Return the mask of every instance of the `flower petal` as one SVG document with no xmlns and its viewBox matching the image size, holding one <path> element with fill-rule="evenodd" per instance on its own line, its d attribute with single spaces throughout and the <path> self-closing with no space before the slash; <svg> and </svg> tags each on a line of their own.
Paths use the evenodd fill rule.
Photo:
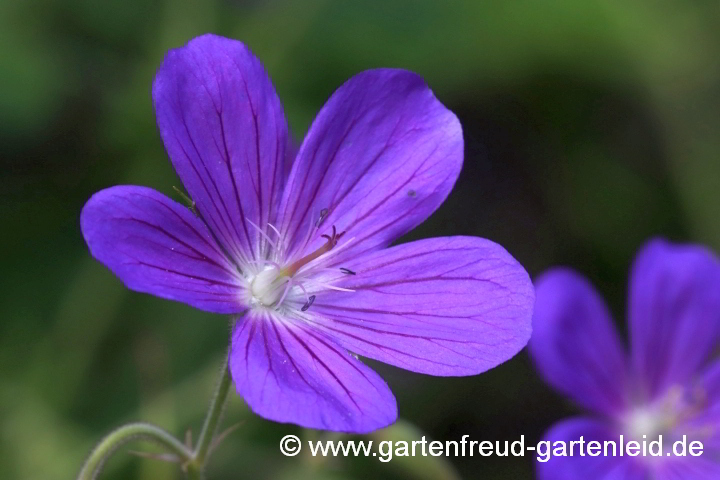
<svg viewBox="0 0 720 480">
<path fill-rule="evenodd" d="M 449 237 L 416 241 L 368 254 L 353 260 L 346 266 L 356 273 L 337 284 L 354 292 L 329 292 L 318 294 L 310 310 L 310 320 L 352 352 L 413 371 L 442 376 L 473 375 L 487 370 L 509 359 L 525 346 L 530 335 L 533 289 L 526 271 L 500 246 L 484 239 L 471 237 Z"/>
<path fill-rule="evenodd" d="M 673 385 L 684 385 L 705 363 L 713 349 L 718 347 L 720 328 L 720 263 L 715 255 L 703 247 L 694 245 L 675 245 L 663 240 L 654 240 L 642 248 L 635 261 L 631 275 L 629 301 L 629 317 L 633 364 L 645 385 L 647 395 L 651 398 L 661 394 Z"/>
<path fill-rule="evenodd" d="M 720 360 L 714 360 L 705 370 L 696 383 L 692 385 L 689 394 L 701 407 L 699 412 L 685 423 L 678 426 L 677 431 L 679 435 L 688 434 L 688 441 L 695 440 L 703 441 L 705 456 L 711 455 L 720 461 Z"/>
<path fill-rule="evenodd" d="M 641 457 L 619 457 L 620 442 L 619 435 L 603 422 L 588 417 L 577 417 L 564 420 L 556 424 L 547 432 L 542 441 L 543 451 L 538 451 L 538 455 L 543 461 L 547 458 L 545 451 L 547 445 L 553 455 L 545 461 L 537 462 L 537 480 L 644 480 L 648 478 L 648 471 L 640 464 Z M 606 440 L 615 442 L 618 456 L 612 456 L 612 446 L 608 447 L 608 456 L 604 455 L 604 444 Z M 600 452 L 600 456 L 589 456 L 588 445 L 590 441 L 600 442 L 600 451 L 593 447 L 592 452 Z M 582 439 L 585 443 L 583 448 L 585 455 L 580 455 L 580 446 L 576 443 Z M 560 455 L 561 450 L 557 451 L 558 455 L 554 454 L 556 447 L 561 448 L 565 445 L 565 456 Z M 573 446 L 573 456 L 570 455 L 570 442 L 576 442 Z"/>
<path fill-rule="evenodd" d="M 84 207 L 81 214 L 81 229 L 92 255 L 111 270 L 130 289 L 168 299 L 182 302 L 203 310 L 219 313 L 236 313 L 244 309 L 240 302 L 244 290 L 238 273 L 222 252 L 205 225 L 185 207 L 150 188 L 135 186 L 117 186 L 95 193 Z"/>
<path fill-rule="evenodd" d="M 260 234 L 249 222 L 265 229 L 268 222 L 273 222 L 286 174 L 284 170 L 292 157 L 286 154 L 289 143 L 287 125 L 281 104 L 262 64 L 242 42 L 206 34 L 190 41 L 186 46 L 172 50 L 168 53 L 155 78 L 152 92 L 159 130 L 174 167 L 205 221 L 227 250 L 239 261 L 259 257 Z"/>
<path fill-rule="evenodd" d="M 720 476 L 720 462 L 717 451 L 713 453 L 709 452 L 705 449 L 703 454 L 698 457 L 676 457 L 662 464 L 655 473 L 652 480 L 717 480 Z"/>
<path fill-rule="evenodd" d="M 230 371 L 238 392 L 256 414 L 273 421 L 293 423 L 304 427 L 354 433 L 366 433 L 393 423 L 397 417 L 397 409 L 394 397 L 385 382 L 375 373 L 323 334 L 305 325 L 274 317 L 268 312 L 249 311 L 238 323 L 233 334 L 230 358 Z"/>
<path fill-rule="evenodd" d="M 403 70 L 379 69 L 361 73 L 350 79 L 333 94 L 314 121 L 298 153 L 283 197 L 282 230 L 291 240 L 290 252 L 294 253 L 305 246 L 306 233 L 326 208 L 325 227 L 316 231 L 313 249 L 325 241 L 318 237 L 334 224 L 340 232 L 346 231 L 346 238 L 354 237 L 353 247 L 338 255 L 337 261 L 387 245 L 426 219 L 445 199 L 453 187 L 462 166 L 463 144 L 461 127 L 456 117 L 439 102 L 419 76 Z"/>
<path fill-rule="evenodd" d="M 529 344 L 529 352 L 541 374 L 548 383 L 581 405 L 594 411 L 609 415 L 620 414 L 627 404 L 627 359 L 617 332 L 614 327 L 605 303 L 592 286 L 580 275 L 570 269 L 554 268 L 542 275 L 536 282 L 536 300 L 533 321 L 533 336 Z"/>
</svg>

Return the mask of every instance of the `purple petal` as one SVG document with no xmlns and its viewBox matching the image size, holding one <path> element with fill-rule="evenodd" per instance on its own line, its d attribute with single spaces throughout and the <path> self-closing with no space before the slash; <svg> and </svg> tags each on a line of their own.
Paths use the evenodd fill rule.
<svg viewBox="0 0 720 480">
<path fill-rule="evenodd" d="M 340 285 L 355 292 L 330 292 L 318 295 L 310 311 L 316 326 L 336 338 L 339 343 L 352 352 L 413 371 L 443 376 L 473 375 L 487 370 L 509 359 L 525 346 L 530 335 L 533 289 L 527 273 L 502 247 L 487 240 L 471 237 L 450 237 L 416 241 L 364 255 L 346 264 L 357 275 L 348 275 Z"/>
<path fill-rule="evenodd" d="M 249 222 L 265 230 L 268 222 L 273 222 L 291 156 L 285 154 L 289 144 L 287 125 L 280 102 L 262 64 L 242 42 L 211 35 L 205 35 L 191 40 L 186 46 L 169 51 L 153 82 L 153 97 L 159 130 L 174 167 L 205 221 L 227 250 L 237 259 L 251 259 L 261 255 L 258 249 L 260 234 Z"/>
<path fill-rule="evenodd" d="M 455 115 L 442 105 L 419 76 L 403 70 L 379 69 L 361 73 L 352 78 L 337 90 L 318 114 L 298 153 L 283 198 L 282 229 L 293 242 L 291 250 L 302 248 L 308 227 L 317 221 L 321 212 L 327 209 L 327 215 L 317 235 L 325 233 L 333 225 L 348 238 L 354 237 L 353 246 L 336 257 L 338 262 L 359 253 L 385 246 L 423 221 L 443 202 L 451 190 L 461 169 L 463 154 L 463 143 L 461 127 Z M 315 246 L 321 245 L 325 241 L 316 236 Z"/>
<path fill-rule="evenodd" d="M 718 480 L 720 477 L 720 459 L 717 451 L 713 453 L 705 451 L 700 457 L 676 457 L 669 461 L 665 462 L 656 470 L 653 480 Z"/>
<path fill-rule="evenodd" d="M 366 433 L 393 423 L 398 415 L 395 400 L 386 383 L 375 373 L 322 333 L 302 323 L 271 317 L 269 313 L 251 311 L 239 321 L 233 334 L 230 358 L 230 371 L 238 392 L 245 400 L 253 412 L 272 421 L 291 423 L 311 428 L 354 433 Z"/>
<path fill-rule="evenodd" d="M 703 247 L 692 245 L 673 245 L 663 240 L 655 240 L 648 243 L 639 253 L 632 269 L 629 299 L 629 317 L 633 364 L 644 383 L 649 397 L 653 398 L 672 386 L 685 384 L 707 360 L 712 350 L 718 347 L 720 328 L 720 262 L 712 253 Z"/>
<path fill-rule="evenodd" d="M 702 377 L 701 384 L 701 393 L 705 398 L 706 404 L 705 411 L 697 424 L 706 431 L 711 432 L 710 438 L 705 441 L 706 447 L 711 447 L 715 452 L 716 458 L 720 460 L 720 360 L 715 360 Z"/>
<path fill-rule="evenodd" d="M 584 407 L 608 415 L 621 414 L 626 405 L 627 373 L 627 359 L 605 303 L 591 285 L 580 275 L 569 269 L 555 268 L 542 275 L 536 282 L 536 300 L 533 321 L 533 336 L 529 344 L 529 351 L 540 373 L 548 383 Z"/>
<path fill-rule="evenodd" d="M 680 435 L 687 434 L 689 439 L 702 441 L 707 455 L 713 455 L 720 462 L 720 360 L 715 360 L 700 377 L 698 382 L 692 386 L 688 393 L 699 407 L 697 414 L 683 425 L 678 426 L 677 430 Z"/>
<path fill-rule="evenodd" d="M 566 447 L 567 456 L 553 456 L 546 461 L 537 463 L 537 480 L 647 480 L 649 471 L 641 465 L 642 457 L 620 457 L 618 452 L 618 456 L 604 455 L 604 441 L 614 441 L 619 450 L 619 435 L 612 430 L 609 425 L 595 419 L 584 417 L 577 417 L 561 421 L 554 425 L 545 435 L 542 442 L 550 442 L 550 446 L 555 447 L 555 442 L 562 442 Z M 600 456 L 588 456 L 587 444 L 591 441 L 600 442 Z M 581 456 L 578 443 L 574 445 L 573 456 L 569 455 L 570 442 L 578 442 L 582 438 L 585 442 L 584 450 L 585 456 Z M 547 458 L 543 451 L 539 456 L 543 459 Z M 609 447 L 608 454 L 613 451 Z M 593 452 L 599 451 L 593 448 Z M 544 444 L 541 448 L 546 448 Z"/>
<path fill-rule="evenodd" d="M 92 255 L 106 266 L 132 290 L 186 303 L 200 309 L 218 313 L 237 313 L 243 309 L 240 299 L 244 296 L 241 278 L 237 270 L 227 259 L 204 224 L 186 208 L 154 190 L 137 186 L 117 186 L 97 192 L 84 206 L 81 216 L 81 228 Z"/>
<path fill-rule="evenodd" d="M 708 399 L 708 404 L 718 409 L 718 413 L 720 413 L 720 359 L 717 359 L 709 365 L 702 376 L 700 384 L 703 391 L 703 396 Z"/>
</svg>

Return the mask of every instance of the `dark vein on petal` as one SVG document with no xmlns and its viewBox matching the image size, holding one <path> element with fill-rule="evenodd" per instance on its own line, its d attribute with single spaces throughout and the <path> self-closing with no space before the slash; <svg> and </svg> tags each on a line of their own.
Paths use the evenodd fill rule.
<svg viewBox="0 0 720 480">
<path fill-rule="evenodd" d="M 211 242 L 204 236 L 192 225 L 188 222 L 177 212 L 170 206 L 158 199 L 151 196 L 140 194 L 142 193 L 137 193 L 137 195 L 158 204 L 173 214 L 177 218 L 191 231 L 208 246 L 217 253 L 225 257 L 225 253 L 219 250 L 219 244 Z M 209 229 L 207 225 L 203 223 L 204 226 Z"/>
<path fill-rule="evenodd" d="M 232 218 L 217 185 L 214 178 L 209 171 L 207 166 L 190 132 L 185 114 L 185 109 L 183 109 L 181 100 L 178 95 L 177 99 L 180 115 L 187 137 L 195 151 L 197 160 L 202 166 L 208 178 L 214 187 L 217 197 L 225 212 L 225 218 L 222 214 L 203 178 L 200 174 L 194 162 L 181 146 L 188 160 L 188 163 L 193 170 L 203 186 L 208 196 L 208 200 L 213 203 L 225 229 L 225 233 L 227 248 L 235 247 L 234 242 L 231 241 L 233 236 L 226 220 L 232 222 Z M 212 103 L 212 98 L 204 82 L 193 73 L 200 85 L 202 85 L 210 97 Z M 242 256 L 235 248 L 235 254 L 242 258 Z M 197 206 L 204 209 L 202 203 Z M 177 142 L 182 145 L 179 141 Z"/>
<path fill-rule="evenodd" d="M 347 396 L 352 402 L 358 410 L 362 413 L 362 410 L 357 403 L 347 387 L 345 385 L 339 378 L 313 350 L 309 348 L 307 344 L 287 326 L 283 325 L 288 332 L 295 338 L 297 342 L 301 344 L 304 349 L 308 352 L 313 359 L 322 365 L 325 370 L 330 374 L 337 383 L 345 392 Z"/>
<path fill-rule="evenodd" d="M 252 340 L 256 328 L 257 322 L 256 318 L 248 320 L 252 323 L 246 342 L 245 355 L 246 373 L 248 378 L 250 377 L 249 372 L 249 351 Z"/>
<path fill-rule="evenodd" d="M 152 241 L 151 239 L 144 237 L 140 237 L 145 241 L 153 244 L 165 250 L 168 250 L 174 254 L 179 254 L 195 260 L 200 261 L 215 266 L 232 275 L 234 275 L 233 271 L 229 269 L 224 265 L 217 262 L 195 248 L 161 227 L 135 217 L 127 217 L 129 218 L 116 219 L 129 222 L 136 222 L 159 232 L 197 254 L 199 256 L 193 256 L 180 250 L 173 250 L 169 247 L 167 245 Z"/>
<path fill-rule="evenodd" d="M 297 365 L 293 359 L 291 355 L 287 349 L 282 339 L 282 335 L 277 330 L 276 322 L 271 320 L 271 325 L 275 332 L 276 337 L 278 340 L 287 358 L 290 362 L 297 373 L 303 382 L 309 386 L 319 397 L 323 398 L 326 396 L 322 393 L 303 376 L 301 369 Z"/>
<path fill-rule="evenodd" d="M 136 259 L 134 259 L 134 262 L 128 262 L 125 264 L 137 264 L 151 268 L 157 269 L 167 273 L 171 273 L 177 275 L 189 278 L 196 280 L 203 281 L 213 285 L 219 285 L 233 288 L 234 289 L 238 289 L 242 288 L 238 285 L 212 279 L 196 275 L 193 275 L 179 271 L 156 265 L 152 264 Z"/>
<path fill-rule="evenodd" d="M 406 356 L 411 358 L 417 360 L 450 367 L 462 367 L 462 365 L 444 363 L 428 358 L 416 356 L 409 353 L 389 346 L 376 343 L 362 337 L 350 333 L 344 330 L 334 328 L 326 324 L 319 322 L 314 322 L 312 323 L 320 327 L 354 339 L 361 342 L 368 344 L 381 350 L 389 350 L 397 353 L 403 356 Z"/>
<path fill-rule="evenodd" d="M 276 385 L 280 386 L 272 365 L 272 356 L 269 349 L 267 336 L 266 331 L 266 325 L 268 322 L 268 318 L 262 318 L 261 333 L 263 337 L 263 342 L 266 355 L 268 359 L 268 369 L 265 374 L 261 388 L 261 393 L 260 400 L 262 403 L 264 396 L 265 390 L 265 386 L 267 379 L 268 375 L 272 375 L 275 380 Z"/>
</svg>

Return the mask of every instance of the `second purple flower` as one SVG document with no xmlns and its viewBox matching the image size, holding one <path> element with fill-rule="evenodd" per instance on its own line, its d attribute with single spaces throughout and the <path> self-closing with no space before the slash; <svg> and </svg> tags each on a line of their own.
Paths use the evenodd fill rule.
<svg viewBox="0 0 720 480">
<path fill-rule="evenodd" d="M 94 194 L 82 211 L 81 226 L 92 255 L 116 274 L 130 289 L 185 303 L 203 310 L 238 316 L 228 362 L 236 389 L 255 413 L 272 420 L 337 431 L 366 432 L 389 425 L 398 417 L 395 399 L 384 381 L 350 352 L 421 373 L 446 376 L 473 375 L 489 369 L 514 356 L 529 341 L 534 293 L 527 273 L 500 245 L 476 237 L 449 237 L 423 240 L 385 248 L 424 220 L 448 197 L 464 161 L 462 131 L 457 118 L 438 101 L 420 77 L 407 71 L 386 69 L 366 71 L 350 79 L 334 93 L 318 115 L 295 156 L 282 106 L 262 65 L 242 43 L 207 34 L 168 54 L 153 83 L 153 99 L 160 133 L 175 170 L 194 201 L 197 214 L 153 189 L 136 186 L 116 186 Z"/>
<path fill-rule="evenodd" d="M 637 255 L 630 276 L 628 302 L 629 349 L 625 348 L 605 302 L 588 281 L 574 270 L 557 267 L 543 274 L 536 283 L 537 299 L 534 321 L 535 332 L 529 346 L 529 351 L 540 373 L 548 383 L 586 409 L 590 413 L 558 422 L 545 435 L 544 440 L 556 450 L 538 465 L 538 480 L 717 480 L 720 476 L 720 361 L 716 353 L 720 343 L 720 259 L 703 246 L 675 244 L 662 239 L 654 239 L 646 244 Z M 586 452 L 577 448 L 574 454 L 562 453 L 563 447 L 582 440 L 588 444 Z M 698 456 L 675 446 L 677 442 L 702 445 Z M 637 446 L 634 450 L 622 448 L 631 442 Z"/>
</svg>

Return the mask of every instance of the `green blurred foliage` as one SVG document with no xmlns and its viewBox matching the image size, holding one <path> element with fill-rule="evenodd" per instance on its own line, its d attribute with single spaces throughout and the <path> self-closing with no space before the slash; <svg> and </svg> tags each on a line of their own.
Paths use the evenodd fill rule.
<svg viewBox="0 0 720 480">
<path fill-rule="evenodd" d="M 150 0 L 7 0 L 0 3 L 0 210 L 3 225 L 0 312 L 0 461 L 5 479 L 73 479 L 90 448 L 103 434 L 124 421 L 146 419 L 182 436 L 187 428 L 197 433 L 229 337 L 226 320 L 180 305 L 128 292 L 109 272 L 89 258 L 78 228 L 79 209 L 94 191 L 118 183 L 146 184 L 170 195 L 177 182 L 156 130 L 149 94 L 152 77 L 166 50 L 208 31 L 242 39 L 266 62 L 298 141 L 327 96 L 353 73 L 377 66 L 407 67 L 423 75 L 441 100 L 459 115 L 466 134 L 465 171 L 444 207 L 407 238 L 457 234 L 481 235 L 504 244 L 534 275 L 553 264 L 569 264 L 585 272 L 605 294 L 622 326 L 627 267 L 639 245 L 653 234 L 720 245 L 720 3 L 680 0 L 414 1 Z M 539 381 L 524 353 L 487 374 L 471 378 L 430 378 L 373 363 L 396 392 L 402 417 L 415 426 L 395 435 L 420 435 L 418 428 L 437 439 L 515 440 L 522 433 L 535 442 L 552 422 L 575 411 Z M 234 396 L 224 424 L 245 423 L 218 448 L 209 466 L 209 478 L 416 478 L 449 465 L 382 464 L 375 459 L 331 459 L 319 466 L 279 455 L 277 444 L 283 435 L 301 430 L 258 419 Z M 532 479 L 531 458 L 448 458 L 464 478 Z M 181 478 L 176 466 L 130 456 L 124 450 L 111 460 L 102 478 Z"/>
</svg>

